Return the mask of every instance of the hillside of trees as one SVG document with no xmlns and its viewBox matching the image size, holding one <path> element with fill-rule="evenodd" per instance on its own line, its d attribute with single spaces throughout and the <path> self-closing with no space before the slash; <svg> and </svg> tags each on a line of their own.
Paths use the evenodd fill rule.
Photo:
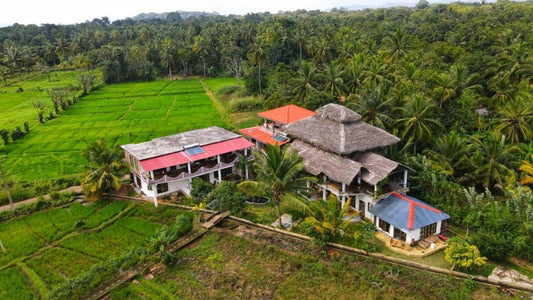
<svg viewBox="0 0 533 300">
<path fill-rule="evenodd" d="M 184 19 L 175 13 L 159 19 L 109 21 L 106 17 L 75 25 L 15 25 L 0 29 L 0 79 L 5 80 L 14 74 L 32 70 L 46 71 L 52 69 L 102 69 L 106 83 L 151 80 L 161 74 L 185 76 L 232 76 L 245 78 L 246 92 L 258 96 L 266 108 L 292 103 L 313 109 L 330 102 L 346 105 L 363 116 L 363 120 L 402 137 L 401 144 L 389 149 L 389 155 L 414 169 L 411 182 L 411 193 L 448 212 L 457 228 L 469 228 L 471 241 L 477 245 L 485 256 L 495 260 L 504 260 L 511 255 L 533 260 L 533 197 L 526 185 L 532 183 L 533 98 L 531 94 L 533 74 L 533 2 L 498 1 L 492 4 L 428 4 L 422 0 L 416 8 L 398 8 L 355 11 L 337 10 L 326 12 L 302 10 L 278 14 L 250 14 L 243 16 L 203 16 Z"/>
</svg>

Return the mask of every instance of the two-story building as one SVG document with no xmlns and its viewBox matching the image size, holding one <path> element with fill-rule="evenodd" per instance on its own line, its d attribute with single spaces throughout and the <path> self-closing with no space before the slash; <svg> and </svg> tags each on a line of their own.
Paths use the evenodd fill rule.
<svg viewBox="0 0 533 300">
<path fill-rule="evenodd" d="M 282 130 L 293 140 L 289 148 L 296 151 L 303 160 L 305 171 L 319 178 L 313 197 L 326 199 L 330 193 L 336 195 L 343 205 L 349 197 L 352 209 L 360 211 L 361 216 L 373 221 L 379 230 L 391 237 L 400 239 L 407 243 L 416 241 L 428 235 L 441 232 L 441 222 L 450 216 L 414 198 L 405 195 L 408 191 L 408 168 L 385 157 L 387 147 L 399 142 L 399 138 L 381 129 L 364 122 L 359 114 L 343 106 L 335 104 L 328 104 L 316 110 L 316 114 L 284 126 Z"/>
<path fill-rule="evenodd" d="M 237 134 L 219 127 L 210 127 L 158 138 L 143 143 L 123 145 L 126 161 L 129 165 L 133 183 L 140 189 L 142 194 L 152 197 L 156 206 L 158 197 L 162 197 L 179 192 L 190 194 L 192 178 L 199 177 L 212 183 L 220 182 L 224 177 L 232 174 L 239 156 L 244 155 L 253 160 L 251 149 L 254 144 Z"/>
</svg>

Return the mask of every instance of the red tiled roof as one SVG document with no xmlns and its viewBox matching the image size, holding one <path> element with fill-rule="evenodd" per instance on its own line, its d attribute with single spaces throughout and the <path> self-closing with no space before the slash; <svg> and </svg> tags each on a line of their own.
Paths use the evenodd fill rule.
<svg viewBox="0 0 533 300">
<path fill-rule="evenodd" d="M 306 109 L 292 104 L 280 107 L 270 110 L 259 113 L 258 112 L 258 116 L 262 117 L 269 120 L 283 124 L 290 124 L 299 120 L 315 115 L 315 112 Z"/>
<path fill-rule="evenodd" d="M 239 130 L 239 132 L 243 134 L 261 142 L 265 144 L 275 145 L 276 143 L 281 146 L 282 145 L 287 143 L 291 140 L 287 139 L 287 140 L 283 142 L 280 142 L 274 139 L 273 136 L 272 132 L 269 131 L 261 128 L 261 126 L 257 126 L 255 127 L 247 128 Z"/>
<path fill-rule="evenodd" d="M 189 162 L 197 161 L 206 158 L 234 151 L 252 147 L 253 143 L 242 137 L 228 140 L 203 146 L 201 147 L 204 152 L 199 154 L 193 155 L 188 154 L 185 150 L 169 154 L 140 161 L 140 164 L 146 172 L 153 170 L 159 169 L 182 164 Z"/>
</svg>

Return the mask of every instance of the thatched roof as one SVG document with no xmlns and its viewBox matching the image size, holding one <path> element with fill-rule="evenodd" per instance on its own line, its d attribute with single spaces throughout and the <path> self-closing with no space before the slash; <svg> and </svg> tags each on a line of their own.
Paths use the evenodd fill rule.
<svg viewBox="0 0 533 300">
<path fill-rule="evenodd" d="M 311 117 L 300 120 L 285 126 L 283 130 L 291 136 L 321 149 L 341 155 L 347 155 L 355 152 L 366 151 L 376 148 L 392 145 L 400 141 L 399 138 L 379 128 L 373 126 L 361 121 L 361 116 L 349 109 L 343 106 L 335 104 L 328 104 L 316 110 L 316 115 Z"/>
<path fill-rule="evenodd" d="M 359 154 L 353 156 L 353 160 L 359 162 L 363 167 L 361 174 L 361 179 L 366 182 L 372 185 L 375 185 L 382 180 L 388 176 L 392 171 L 398 167 L 399 163 L 396 162 L 374 153 L 370 152 L 367 152 Z"/>
<path fill-rule="evenodd" d="M 184 147 L 189 145 L 196 144 L 200 146 L 206 145 L 232 139 L 240 137 L 240 135 L 216 126 L 215 126 L 189 131 L 169 136 L 157 138 L 150 141 L 137 144 L 131 144 L 123 145 L 122 148 L 139 160 L 143 160 L 168 154 L 184 150 Z"/>
<path fill-rule="evenodd" d="M 328 152 L 319 149 L 299 140 L 297 140 L 290 144 L 290 149 L 297 152 L 300 157 L 302 157 L 305 171 L 316 176 L 322 173 L 332 180 L 343 183 L 350 184 L 360 171 L 361 165 L 353 160 Z"/>
</svg>

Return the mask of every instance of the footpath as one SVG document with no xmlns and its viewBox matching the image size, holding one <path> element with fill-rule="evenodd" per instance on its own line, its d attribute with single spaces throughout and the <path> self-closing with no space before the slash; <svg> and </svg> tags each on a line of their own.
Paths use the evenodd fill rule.
<svg viewBox="0 0 533 300">
<path fill-rule="evenodd" d="M 38 201 L 39 197 L 36 197 L 14 203 L 13 204 L 15 208 L 33 203 L 34 202 Z M 60 193 L 64 192 L 68 192 L 81 193 L 82 191 L 81 186 L 72 186 L 63 190 L 59 191 Z M 2 206 L 0 206 L 0 212 L 11 210 L 11 207 L 9 204 Z M 49 194 L 47 194 L 43 196 L 44 199 L 49 200 L 50 198 Z"/>
</svg>

